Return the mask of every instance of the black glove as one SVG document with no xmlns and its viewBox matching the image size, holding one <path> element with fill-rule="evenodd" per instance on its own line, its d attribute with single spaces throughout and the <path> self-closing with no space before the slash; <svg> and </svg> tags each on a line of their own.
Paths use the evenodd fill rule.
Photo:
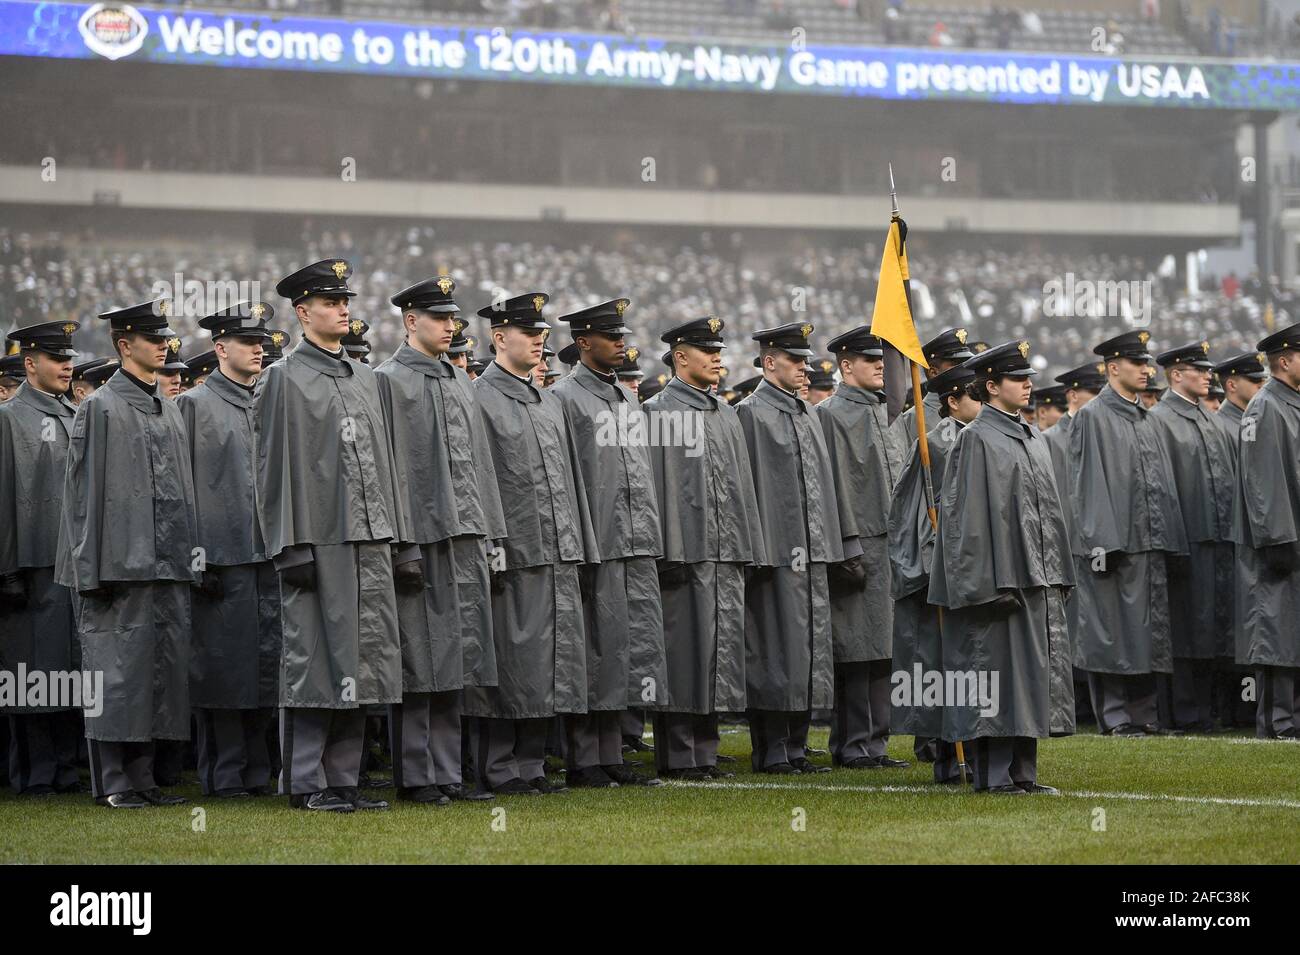
<svg viewBox="0 0 1300 955">
<path fill-rule="evenodd" d="M 211 600 L 220 600 L 225 596 L 224 586 L 219 576 L 211 569 L 200 572 L 199 579 L 192 583 L 192 587 L 205 597 Z"/>
<path fill-rule="evenodd" d="M 415 593 L 421 591 L 424 585 L 424 579 L 421 559 L 417 558 L 394 566 L 394 580 L 396 589 L 403 593 Z"/>
<path fill-rule="evenodd" d="M 1001 621 L 1007 619 L 1023 607 L 1023 602 L 1018 591 L 1007 590 L 999 592 L 998 596 L 991 601 L 980 605 L 986 619 L 990 621 Z"/>
<path fill-rule="evenodd" d="M 671 589 L 683 585 L 687 579 L 686 564 L 679 562 L 660 562 L 658 566 L 659 581 L 661 590 Z"/>
<path fill-rule="evenodd" d="M 1262 549 L 1262 554 L 1266 565 L 1270 572 L 1280 577 L 1289 575 L 1297 566 L 1297 558 L 1295 545 L 1288 543 L 1268 546 Z"/>
<path fill-rule="evenodd" d="M 0 607 L 16 610 L 24 609 L 27 605 L 28 598 L 23 571 L 17 571 L 9 574 L 0 575 Z"/>
<path fill-rule="evenodd" d="M 310 591 L 315 591 L 317 584 L 314 563 L 310 561 L 305 563 L 289 567 L 279 573 L 282 584 L 286 584 L 301 590 Z"/>
<path fill-rule="evenodd" d="M 855 556 L 844 561 L 828 565 L 828 572 L 831 583 L 840 589 L 854 591 L 862 589 L 866 581 L 866 572 L 860 557 Z"/>
</svg>

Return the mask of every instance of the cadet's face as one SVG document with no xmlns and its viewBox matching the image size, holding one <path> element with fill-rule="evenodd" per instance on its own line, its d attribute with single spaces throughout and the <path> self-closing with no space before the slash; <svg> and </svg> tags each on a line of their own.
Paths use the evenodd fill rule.
<svg viewBox="0 0 1300 955">
<path fill-rule="evenodd" d="M 1038 427 L 1044 431 L 1050 428 L 1058 422 L 1063 414 L 1063 410 L 1059 407 L 1055 405 L 1046 405 L 1039 408 L 1037 418 Z"/>
<path fill-rule="evenodd" d="M 180 373 L 167 373 L 159 372 L 157 378 L 160 391 L 163 397 L 170 398 L 176 398 L 180 393 Z"/>
<path fill-rule="evenodd" d="M 808 394 L 808 400 L 811 404 L 816 405 L 824 401 L 831 396 L 832 390 L 824 388 L 818 388 L 814 389 L 810 388 Z"/>
<path fill-rule="evenodd" d="M 845 356 L 840 362 L 840 370 L 846 381 L 860 388 L 876 391 L 883 388 L 884 380 L 883 370 L 884 366 L 883 358 L 878 359 L 856 354 Z"/>
<path fill-rule="evenodd" d="M 1068 389 L 1066 395 L 1068 404 L 1071 410 L 1076 411 L 1098 396 L 1098 393 L 1090 390 L 1079 388 L 1081 389 Z"/>
<path fill-rule="evenodd" d="M 966 391 L 962 391 L 956 402 L 949 402 L 952 409 L 952 416 L 956 418 L 963 423 L 971 423 L 979 413 L 982 404 Z"/>
<path fill-rule="evenodd" d="M 1222 403 L 1222 399 L 1216 396 L 1212 397 L 1208 396 L 1201 400 L 1202 405 L 1211 413 L 1218 411 Z"/>
<path fill-rule="evenodd" d="M 19 385 L 16 380 L 5 377 L 0 379 L 0 402 L 8 401 L 16 391 Z"/>
<path fill-rule="evenodd" d="M 135 362 L 145 373 L 157 373 L 166 362 L 168 348 L 166 338 L 138 334 L 122 340 L 120 347 L 123 360 Z"/>
<path fill-rule="evenodd" d="M 461 352 L 453 355 L 448 355 L 448 361 L 452 364 L 462 369 L 467 369 L 468 363 L 468 353 Z"/>
<path fill-rule="evenodd" d="M 720 349 L 694 346 L 680 346 L 674 350 L 674 360 L 677 374 L 687 382 L 698 388 L 706 388 L 717 384 L 721 379 L 722 361 Z"/>
<path fill-rule="evenodd" d="M 540 388 L 544 387 L 546 375 L 549 369 L 545 361 L 541 361 L 532 370 L 535 385 Z"/>
<path fill-rule="evenodd" d="M 625 388 L 633 394 L 637 395 L 639 391 L 639 386 L 640 380 L 635 378 L 629 379 L 619 379 L 619 383 Z"/>
<path fill-rule="evenodd" d="M 541 360 L 544 340 L 539 330 L 531 330 L 508 326 L 494 330 L 498 358 L 506 369 L 519 376 L 527 375 Z"/>
<path fill-rule="evenodd" d="M 625 341 L 623 335 L 609 335 L 597 333 L 582 336 L 579 347 L 583 354 L 598 368 L 611 371 L 623 363 L 625 354 Z"/>
<path fill-rule="evenodd" d="M 1235 392 L 1243 408 L 1263 386 L 1263 382 L 1257 382 L 1247 378 L 1241 377 L 1235 377 L 1231 380 L 1235 383 Z"/>
<path fill-rule="evenodd" d="M 61 394 L 67 391 L 71 383 L 73 363 L 71 359 L 64 359 L 39 351 L 34 351 L 27 355 L 24 363 L 30 376 L 35 378 L 35 386 L 48 394 Z"/>
<path fill-rule="evenodd" d="M 1287 351 L 1282 354 L 1277 362 L 1273 375 L 1294 389 L 1300 390 L 1300 351 Z"/>
<path fill-rule="evenodd" d="M 1198 398 L 1203 398 L 1208 396 L 1212 374 L 1211 370 L 1185 365 L 1176 367 L 1171 369 L 1169 378 L 1171 386 L 1181 388 L 1187 395 Z"/>
<path fill-rule="evenodd" d="M 258 374 L 262 368 L 263 347 L 261 338 L 223 337 L 216 342 L 214 346 L 219 358 L 225 359 L 225 366 L 235 379 L 242 382 Z"/>
<path fill-rule="evenodd" d="M 416 347 L 427 354 L 436 355 L 445 354 L 450 347 L 455 334 L 457 318 L 452 314 L 435 313 L 424 311 L 413 311 L 406 313 L 405 320 L 407 328 Z"/>
<path fill-rule="evenodd" d="M 1131 392 L 1138 392 L 1147 385 L 1149 374 L 1149 367 L 1142 361 L 1126 358 L 1111 359 L 1107 364 L 1108 374 L 1112 376 L 1120 386 Z"/>
<path fill-rule="evenodd" d="M 296 313 L 305 330 L 329 341 L 340 339 L 347 333 L 350 314 L 349 298 L 345 296 L 311 295 L 296 306 Z"/>
<path fill-rule="evenodd" d="M 806 385 L 806 366 L 803 358 L 783 351 L 774 351 L 765 356 L 763 360 L 764 375 L 772 383 L 791 393 L 799 393 Z"/>
<path fill-rule="evenodd" d="M 1032 390 L 1032 379 L 1025 377 L 1006 377 L 989 382 L 988 389 L 989 395 L 1006 411 L 1020 411 L 1027 407 Z"/>
</svg>

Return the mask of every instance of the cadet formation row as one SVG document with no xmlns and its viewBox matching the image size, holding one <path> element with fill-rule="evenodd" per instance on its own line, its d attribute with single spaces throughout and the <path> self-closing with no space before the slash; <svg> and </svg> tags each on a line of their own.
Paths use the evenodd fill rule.
<svg viewBox="0 0 1300 955">
<path fill-rule="evenodd" d="M 724 321 L 710 316 L 681 323 L 664 335 L 671 374 L 642 406 L 618 374 L 635 368 L 623 298 L 567 315 L 569 375 L 545 374 L 548 295 L 532 292 L 484 307 L 494 360 L 472 365 L 452 279 L 440 275 L 396 293 L 406 344 L 372 370 L 350 308 L 349 263 L 327 259 L 279 281 L 302 335 L 286 352 L 267 303 L 242 303 L 201 318 L 214 343 L 209 362 L 174 401 L 162 387 L 179 347 L 163 300 L 104 313 L 118 358 L 73 368 L 75 323 L 35 323 L 9 333 L 23 382 L 0 410 L 0 670 L 103 675 L 98 707 L 10 706 L 10 785 L 28 795 L 78 790 L 78 746 L 85 735 L 93 798 L 114 809 L 178 803 L 153 774 L 163 742 L 194 739 L 202 792 L 232 798 L 268 793 L 274 764 L 295 808 L 343 812 L 387 806 L 361 785 L 367 711 L 386 707 L 397 798 L 427 803 L 730 776 L 719 764 L 719 713 L 747 715 L 755 772 L 797 774 L 831 771 L 807 757 L 811 713 L 831 713 L 831 765 L 856 770 L 907 765 L 885 754 L 890 731 L 910 733 L 941 784 L 961 783 L 954 744 L 964 742 L 976 789 L 1007 795 L 1054 791 L 1036 780 L 1036 740 L 1074 732 L 1078 678 L 1102 732 L 1120 737 L 1211 728 L 1217 684 L 1249 699 L 1254 680 L 1258 735 L 1295 738 L 1300 694 L 1300 325 L 1269 334 L 1254 353 L 1213 365 L 1205 341 L 1159 353 L 1169 389 L 1149 408 L 1149 337 L 1133 331 L 1099 344 L 1095 361 L 1059 377 L 1064 414 L 1044 432 L 1024 419 L 1034 373 L 1024 340 L 973 352 L 961 328 L 926 343 L 927 481 L 913 408 L 889 422 L 882 344 L 862 325 L 828 342 L 840 384 L 810 404 L 811 325 L 795 323 L 755 333 L 760 373 L 728 403 L 720 393 Z M 647 710 L 655 721 L 655 777 L 640 774 L 622 758 L 628 710 Z M 564 757 L 565 784 L 546 778 L 547 749 Z M 1217 413 L 1206 408 L 1214 370 L 1226 395 Z"/>
</svg>

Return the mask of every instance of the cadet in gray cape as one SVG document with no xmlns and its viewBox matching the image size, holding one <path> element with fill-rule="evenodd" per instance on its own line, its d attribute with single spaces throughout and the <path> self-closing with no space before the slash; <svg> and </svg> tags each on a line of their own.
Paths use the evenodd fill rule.
<svg viewBox="0 0 1300 955">
<path fill-rule="evenodd" d="M 537 389 L 532 374 L 543 348 L 545 293 L 528 293 L 482 308 L 478 314 L 489 320 L 496 358 L 473 384 L 482 410 L 505 518 L 506 541 L 490 555 L 493 627 L 497 652 L 498 686 L 465 688 L 465 714 L 477 718 L 478 736 L 475 760 L 480 783 L 503 795 L 532 795 L 568 790 L 550 785 L 543 768 L 548 727 L 555 714 L 581 714 L 587 710 L 586 646 L 580 566 L 600 559 L 573 443 L 561 404 L 551 391 Z"/>
<path fill-rule="evenodd" d="M 488 542 L 503 540 L 506 532 L 497 482 L 482 416 L 467 374 L 449 362 L 449 352 L 464 324 L 453 296 L 455 281 L 444 275 L 424 280 L 397 293 L 390 301 L 400 309 L 408 342 L 375 370 L 392 445 L 397 485 L 423 559 L 425 587 L 397 597 L 403 661 L 403 701 L 390 707 L 389 720 L 395 784 L 400 798 L 425 803 L 490 799 L 492 795 L 463 785 L 461 755 L 463 686 L 496 686 L 497 662 L 489 597 Z"/>
<path fill-rule="evenodd" d="M 1269 378 L 1266 369 L 1267 356 L 1261 352 L 1253 352 L 1235 356 L 1215 366 L 1214 371 L 1223 385 L 1226 396 L 1214 418 L 1219 421 L 1230 440 L 1230 446 L 1235 460 L 1237 449 L 1237 439 L 1242 418 L 1250 401 Z"/>
<path fill-rule="evenodd" d="M 24 380 L 23 357 L 19 352 L 6 355 L 0 359 L 0 403 L 4 403 L 11 399 Z"/>
<path fill-rule="evenodd" d="M 922 350 L 928 364 L 925 373 L 928 379 L 936 376 L 953 367 L 959 366 L 974 354 L 967 344 L 969 334 L 965 328 L 953 328 L 945 330 L 923 345 Z M 909 407 L 899 414 L 892 425 L 899 433 L 898 442 L 906 450 L 917 438 L 915 409 Z M 927 422 L 937 421 L 940 402 L 933 395 L 927 392 L 922 399 L 925 404 Z"/>
<path fill-rule="evenodd" d="M 26 380 L 0 409 L 0 671 L 18 676 L 19 669 L 46 674 L 51 686 L 58 685 L 53 675 L 81 669 L 70 591 L 56 581 L 54 571 L 63 503 L 64 477 L 75 408 L 66 398 L 73 371 L 72 335 L 79 327 L 77 322 L 23 323 L 7 336 L 21 348 Z M 43 795 L 82 791 L 76 766 L 80 738 L 85 734 L 80 713 L 70 705 L 79 701 L 46 699 L 7 708 L 9 729 L 8 770 L 10 786 L 19 795 Z"/>
<path fill-rule="evenodd" d="M 666 710 L 655 713 L 655 762 L 661 776 L 696 780 L 734 775 L 718 769 L 719 712 L 742 712 L 746 707 L 745 650 L 745 568 L 765 562 L 762 535 L 744 435 L 736 412 L 711 390 L 720 381 L 723 320 L 709 316 L 682 323 L 661 336 L 671 349 L 677 371 L 660 392 L 644 403 L 656 433 L 697 434 L 696 443 L 660 441 L 651 447 L 651 464 L 658 496 L 664 553 L 659 569 L 667 659 Z"/>
<path fill-rule="evenodd" d="M 922 691 L 925 675 L 942 672 L 941 610 L 928 602 L 928 587 L 934 552 L 934 530 L 930 518 L 919 441 L 912 445 L 910 457 L 896 486 L 890 503 L 889 534 L 891 593 L 895 601 L 893 624 L 893 667 L 895 678 L 903 681 L 892 690 L 891 729 L 934 741 L 933 771 L 935 783 L 961 784 L 955 743 L 943 740 L 943 700 L 926 700 Z M 939 421 L 927 432 L 931 480 L 936 506 L 941 491 L 947 458 L 961 430 L 980 413 L 981 404 L 970 392 L 976 374 L 961 364 L 929 379 L 924 386 L 926 392 L 940 397 Z"/>
<path fill-rule="evenodd" d="M 1300 584 L 1300 449 L 1300 327 L 1298 323 L 1262 339 L 1257 346 L 1267 357 L 1271 377 L 1252 398 L 1242 419 L 1238 443 L 1239 477 L 1235 496 L 1233 536 L 1237 560 L 1237 661 L 1257 668 L 1257 737 L 1300 739 Z"/>
<path fill-rule="evenodd" d="M 1149 415 L 1158 427 L 1169 456 L 1190 555 L 1167 557 L 1173 674 L 1170 680 L 1162 680 L 1160 703 L 1166 712 L 1160 723 L 1189 731 L 1208 732 L 1213 729 L 1214 660 L 1230 656 L 1233 560 L 1231 517 L 1235 472 L 1232 450 L 1219 423 L 1198 402 L 1208 394 L 1212 370 L 1208 341 L 1200 341 L 1160 353 L 1155 360 L 1165 371 L 1169 386 Z"/>
<path fill-rule="evenodd" d="M 812 324 L 791 323 L 753 334 L 760 347 L 763 379 L 736 408 L 744 431 L 764 539 L 764 561 L 752 569 L 746 587 L 746 675 L 753 770 L 776 774 L 828 772 L 830 768 L 813 764 L 805 755 L 811 710 L 833 707 L 834 667 L 828 565 L 844 563 L 846 556 L 833 469 L 821 425 L 814 419 L 811 406 L 797 396 L 805 377 Z M 847 557 L 860 556 L 855 531 L 851 530 Z"/>
<path fill-rule="evenodd" d="M 1149 333 L 1132 330 L 1095 347 L 1105 365 L 1109 383 L 1098 398 L 1077 411 L 1070 429 L 1070 458 L 1077 469 L 1073 492 L 1078 610 L 1074 665 L 1088 672 L 1092 707 L 1103 735 L 1140 736 L 1158 732 L 1155 674 L 1173 672 L 1166 555 L 1187 555 L 1186 537 L 1168 452 L 1138 395 L 1147 382 Z"/>
<path fill-rule="evenodd" d="M 563 407 L 582 477 L 601 562 L 581 571 L 586 577 L 584 612 L 587 647 L 587 713 L 570 715 L 566 721 L 567 785 L 605 787 L 615 784 L 660 784 L 623 764 L 621 715 L 630 707 L 660 708 L 664 703 L 666 678 L 663 623 L 657 561 L 663 551 L 658 504 L 650 463 L 648 423 L 633 393 L 619 384 L 616 372 L 625 360 L 625 311 L 629 302 L 623 297 L 563 316 L 579 349 L 579 364 L 550 389 Z"/>
<path fill-rule="evenodd" d="M 835 710 L 830 735 L 830 750 L 833 764 L 856 769 L 907 767 L 908 763 L 886 755 L 890 731 L 891 664 L 893 653 L 893 602 L 890 595 L 888 523 L 891 496 L 903 469 L 904 448 L 898 431 L 890 429 L 885 398 L 882 342 L 864 325 L 832 339 L 826 347 L 836 358 L 842 384 L 816 408 L 815 416 L 823 428 L 833 471 L 846 561 L 830 567 L 831 618 L 834 641 Z"/>
<path fill-rule="evenodd" d="M 178 407 L 158 393 L 157 377 L 175 333 L 168 326 L 169 302 L 160 300 L 103 313 L 121 363 L 114 375 L 78 407 L 68 451 L 55 580 L 73 590 L 84 670 L 103 673 L 103 709 L 99 716 L 86 716 L 93 794 L 99 803 L 116 809 L 185 802 L 183 797 L 162 793 L 154 779 L 155 740 L 189 740 L 190 585 L 199 579 L 194 569 L 197 542 L 193 484 L 185 426 Z"/>
<path fill-rule="evenodd" d="M 366 706 L 400 702 L 402 670 L 395 585 L 414 592 L 424 585 L 418 546 L 412 545 L 395 479 L 374 371 L 349 357 L 340 342 L 349 331 L 350 264 L 338 258 L 314 263 L 279 281 L 276 293 L 291 301 L 303 333 L 301 341 L 258 376 L 254 404 L 257 433 L 257 490 L 267 551 L 280 575 L 283 635 L 281 671 L 281 791 L 297 809 L 340 812 L 387 808 L 386 801 L 369 799 L 359 792 Z"/>
<path fill-rule="evenodd" d="M 977 375 L 976 385 L 986 406 L 960 433 L 947 459 L 938 509 L 939 524 L 928 594 L 930 602 L 947 608 L 942 640 L 944 678 L 961 676 L 967 700 L 945 699 L 943 738 L 950 742 L 974 739 L 975 789 L 1000 794 L 1053 793 L 1057 790 L 1037 782 L 1037 739 L 1074 732 L 1074 703 L 1063 591 L 1074 585 L 1068 536 L 1049 454 L 1041 434 L 1019 416 L 1030 395 L 1029 342 L 1013 341 L 987 350 L 966 363 Z"/>
<path fill-rule="evenodd" d="M 271 764 L 266 737 L 278 703 L 281 638 L 280 583 L 263 541 L 257 507 L 253 402 L 254 382 L 260 371 L 271 305 L 247 301 L 219 311 L 198 322 L 212 334 L 217 367 L 198 385 L 175 399 L 187 424 L 188 444 L 195 485 L 195 511 L 204 564 L 192 603 L 193 618 L 190 695 L 194 710 L 199 783 L 205 796 L 239 797 L 269 794 Z"/>
</svg>

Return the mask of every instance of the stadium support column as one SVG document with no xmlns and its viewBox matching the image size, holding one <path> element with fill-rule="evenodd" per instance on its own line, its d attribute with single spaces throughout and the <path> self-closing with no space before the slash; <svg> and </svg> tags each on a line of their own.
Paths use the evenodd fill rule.
<svg viewBox="0 0 1300 955">
<path fill-rule="evenodd" d="M 1273 273 L 1272 246 L 1273 231 L 1272 219 L 1271 166 L 1269 151 L 1268 132 L 1277 114 L 1270 112 L 1253 113 L 1251 119 L 1254 129 L 1254 150 L 1256 181 L 1256 265 L 1261 282 L 1266 290 L 1270 287 L 1270 277 Z"/>
</svg>

